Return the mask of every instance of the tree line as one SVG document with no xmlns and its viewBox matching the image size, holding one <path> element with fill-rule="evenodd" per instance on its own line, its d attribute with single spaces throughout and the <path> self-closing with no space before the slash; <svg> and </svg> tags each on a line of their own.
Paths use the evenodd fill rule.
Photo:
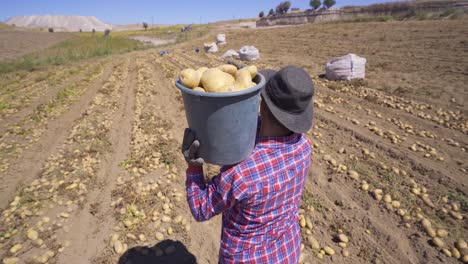
<svg viewBox="0 0 468 264">
<path fill-rule="evenodd" d="M 279 15 L 287 13 L 291 7 L 291 3 L 290 1 L 286 1 L 278 4 L 275 9 L 270 9 L 268 15 L 269 16 Z M 335 5 L 337 1 L 333 0 L 323 0 L 323 4 L 321 0 L 310 0 L 309 5 L 310 6 L 312 10 L 317 10 L 322 6 L 327 9 Z M 265 14 L 262 10 L 259 14 L 259 17 L 262 18 L 266 15 Z"/>
</svg>

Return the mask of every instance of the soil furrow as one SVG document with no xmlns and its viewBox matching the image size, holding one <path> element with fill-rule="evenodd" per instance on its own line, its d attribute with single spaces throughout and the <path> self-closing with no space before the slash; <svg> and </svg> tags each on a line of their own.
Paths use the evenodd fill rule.
<svg viewBox="0 0 468 264">
<path fill-rule="evenodd" d="M 13 125 L 29 117 L 33 114 L 37 107 L 48 102 L 51 98 L 55 98 L 59 90 L 61 90 L 69 85 L 79 81 L 84 78 L 90 72 L 80 72 L 80 73 L 62 83 L 58 85 L 47 88 L 45 92 L 38 98 L 33 100 L 31 104 L 17 112 L 9 116 L 8 120 L 6 120 L 0 124 L 0 134 L 3 134 L 9 125 Z"/>
<path fill-rule="evenodd" d="M 454 184 L 464 182 L 463 178 L 458 175 L 454 175 L 452 171 L 445 167 L 437 165 L 433 162 L 428 162 L 415 155 L 407 153 L 393 147 L 388 143 L 380 139 L 377 139 L 373 137 L 372 133 L 353 126 L 346 126 L 342 125 L 343 122 L 335 117 L 326 113 L 316 113 L 316 118 L 320 119 L 324 119 L 328 122 L 332 122 L 335 126 L 339 127 L 345 131 L 352 133 L 355 138 L 361 141 L 375 146 L 385 152 L 393 158 L 401 161 L 405 160 L 409 162 L 411 166 L 421 172 L 421 174 L 428 176 L 429 175 L 434 181 L 438 182 L 442 181 L 446 184 Z"/>
<path fill-rule="evenodd" d="M 124 161 L 130 150 L 131 132 L 134 109 L 136 74 L 135 58 L 131 60 L 129 67 L 129 74 L 121 89 L 123 89 L 119 95 L 118 109 L 114 116 L 113 124 L 109 133 L 109 138 L 112 149 L 102 157 L 102 163 L 96 177 L 94 186 L 88 195 L 87 201 L 71 223 L 71 230 L 64 235 L 64 239 L 71 241 L 71 246 L 62 254 L 58 260 L 59 263 L 90 263 L 104 247 L 114 224 L 112 208 L 109 206 L 111 202 L 111 192 L 116 185 L 117 177 L 125 171 L 119 166 L 119 162 Z"/>
<path fill-rule="evenodd" d="M 111 74 L 112 67 L 108 66 L 102 76 L 89 87 L 81 98 L 69 108 L 67 112 L 63 114 L 57 119 L 50 121 L 47 126 L 47 129 L 39 141 L 32 145 L 14 162 L 10 166 L 8 171 L 1 175 L 1 180 L 3 183 L 1 187 L 1 191 L 0 208 L 4 208 L 12 196 L 13 192 L 19 188 L 22 184 L 26 184 L 32 181 L 41 171 L 42 166 L 49 155 L 56 152 L 58 148 L 67 137 L 69 132 L 75 121 L 81 117 L 85 112 L 87 107 L 102 84 Z"/>
</svg>

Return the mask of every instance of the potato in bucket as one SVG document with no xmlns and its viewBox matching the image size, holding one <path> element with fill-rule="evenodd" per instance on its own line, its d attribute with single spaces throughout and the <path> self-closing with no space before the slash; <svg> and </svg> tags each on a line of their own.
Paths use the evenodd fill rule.
<svg viewBox="0 0 468 264">
<path fill-rule="evenodd" d="M 208 163 L 220 165 L 228 165 L 240 162 L 249 156 L 254 148 L 257 128 L 260 93 L 265 83 L 264 77 L 258 73 L 256 66 L 250 66 L 234 72 L 231 67 L 222 66 L 205 70 L 202 75 L 199 84 L 193 87 L 187 87 L 182 83 L 188 83 L 192 86 L 196 84 L 197 76 L 193 77 L 195 81 L 191 82 L 183 81 L 180 77 L 175 84 L 182 93 L 188 125 L 196 134 L 201 144 L 198 155 Z"/>
</svg>

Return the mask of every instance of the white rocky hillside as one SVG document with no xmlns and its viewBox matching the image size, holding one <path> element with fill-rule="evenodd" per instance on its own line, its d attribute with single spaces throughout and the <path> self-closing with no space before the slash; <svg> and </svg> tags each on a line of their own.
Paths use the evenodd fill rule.
<svg viewBox="0 0 468 264">
<path fill-rule="evenodd" d="M 56 15 L 34 15 L 30 16 L 19 16 L 13 17 L 6 21 L 6 24 L 13 25 L 20 27 L 35 28 L 54 28 L 55 31 L 79 31 L 80 29 L 83 31 L 92 31 L 93 28 L 97 31 L 103 31 L 106 29 L 112 29 L 112 25 L 104 23 L 93 16 L 78 16 Z"/>
</svg>

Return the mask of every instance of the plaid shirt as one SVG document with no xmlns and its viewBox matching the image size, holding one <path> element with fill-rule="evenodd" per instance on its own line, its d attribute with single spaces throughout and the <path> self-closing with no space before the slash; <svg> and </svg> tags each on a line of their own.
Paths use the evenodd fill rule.
<svg viewBox="0 0 468 264">
<path fill-rule="evenodd" d="M 188 203 L 193 215 L 197 221 L 205 221 L 222 212 L 222 231 L 219 258 L 220 263 L 297 263 L 299 259 L 301 242 L 300 229 L 298 222 L 298 208 L 303 191 L 311 160 L 311 151 L 309 142 L 305 136 L 300 134 L 292 134 L 284 137 L 257 137 L 255 149 L 249 158 L 236 165 L 223 167 L 220 173 L 208 183 L 205 182 L 202 167 L 189 166 L 187 170 L 186 190 Z"/>
</svg>

